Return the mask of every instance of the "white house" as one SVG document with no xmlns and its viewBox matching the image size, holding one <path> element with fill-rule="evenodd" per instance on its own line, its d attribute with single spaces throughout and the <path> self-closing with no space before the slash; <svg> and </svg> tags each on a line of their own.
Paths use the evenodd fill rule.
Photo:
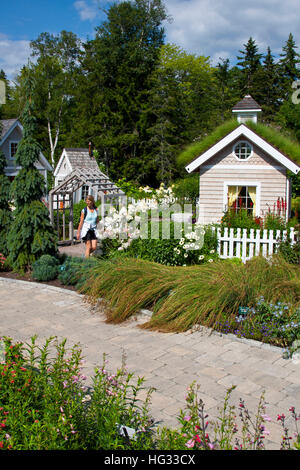
<svg viewBox="0 0 300 470">
<path fill-rule="evenodd" d="M 290 180 L 287 175 L 287 169 L 296 174 L 300 171 L 298 163 L 292 160 L 289 156 L 284 154 L 247 125 L 247 121 L 257 122 L 257 115 L 262 111 L 260 107 L 251 96 L 247 95 L 244 99 L 237 104 L 232 110 L 237 119 L 239 124 L 235 129 L 213 145 L 196 158 L 185 167 L 188 172 L 198 172 L 200 177 L 199 190 L 199 210 L 201 221 L 206 224 L 219 222 L 228 208 L 243 209 L 257 217 L 261 217 L 280 203 L 284 209 L 284 214 L 287 219 L 290 214 L 291 194 L 291 187 Z"/>
<path fill-rule="evenodd" d="M 55 187 L 59 185 L 64 179 L 68 175 L 78 168 L 84 169 L 99 170 L 99 168 L 95 158 L 92 153 L 90 145 L 89 149 L 83 148 L 64 148 L 61 156 L 54 171 L 55 182 L 54 185 Z M 76 203 L 83 199 L 85 199 L 87 195 L 92 194 L 92 191 L 90 187 L 86 185 L 84 185 L 77 190 L 73 198 L 73 202 Z M 93 194 L 96 199 L 97 195 Z"/>
<path fill-rule="evenodd" d="M 23 136 L 23 127 L 18 119 L 8 119 L 6 120 L 1 120 L 1 125 L 2 129 L 0 135 L 0 148 L 6 157 L 7 165 L 5 169 L 5 173 L 11 181 L 17 175 L 21 168 L 21 167 L 16 165 L 15 156 L 17 149 L 18 144 L 21 140 Z M 47 172 L 53 172 L 53 169 L 41 151 L 40 156 L 38 160 L 35 165 L 37 169 L 41 172 L 45 179 L 45 183 L 46 191 L 47 192 Z"/>
</svg>

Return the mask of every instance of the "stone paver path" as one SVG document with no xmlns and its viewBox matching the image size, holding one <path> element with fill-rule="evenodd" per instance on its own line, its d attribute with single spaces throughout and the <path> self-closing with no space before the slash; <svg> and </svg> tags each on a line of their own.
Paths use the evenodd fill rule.
<svg viewBox="0 0 300 470">
<path fill-rule="evenodd" d="M 300 413 L 300 364 L 296 364 L 291 360 L 282 359 L 282 349 L 251 341 L 239 340 L 231 336 L 223 336 L 215 333 L 211 334 L 205 330 L 191 333 L 169 334 L 154 332 L 138 328 L 138 324 L 146 320 L 143 316 L 120 325 L 106 324 L 104 312 L 92 310 L 81 296 L 74 292 L 39 284 L 0 278 L 0 336 L 10 336 L 17 341 L 29 341 L 31 336 L 37 334 L 39 343 L 44 344 L 44 340 L 54 335 L 60 339 L 67 338 L 67 346 L 72 347 L 76 342 L 81 344 L 85 361 L 85 374 L 91 377 L 96 366 L 102 365 L 103 352 L 109 360 L 108 369 L 114 371 L 121 366 L 123 353 L 126 355 L 126 363 L 130 371 L 146 378 L 146 386 L 157 388 L 152 397 L 152 414 L 155 419 L 168 426 L 177 426 L 176 416 L 185 406 L 185 398 L 187 387 L 195 380 L 200 386 L 199 395 L 203 400 L 210 419 L 216 419 L 223 404 L 226 392 L 232 385 L 236 386 L 231 395 L 230 403 L 236 406 L 238 416 L 239 398 L 243 399 L 249 410 L 255 413 L 263 391 L 267 402 L 266 412 L 273 420 L 265 425 L 271 435 L 266 437 L 266 448 L 271 449 L 278 449 L 281 441 L 282 430 L 276 420 L 278 414 L 283 413 L 289 417 L 289 408 L 294 405 Z M 287 423 L 293 430 L 292 421 L 288 418 Z"/>
</svg>

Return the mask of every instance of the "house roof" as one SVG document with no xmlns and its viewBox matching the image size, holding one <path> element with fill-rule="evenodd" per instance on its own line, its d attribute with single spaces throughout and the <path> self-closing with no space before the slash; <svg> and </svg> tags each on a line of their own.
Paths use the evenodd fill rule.
<svg viewBox="0 0 300 470">
<path fill-rule="evenodd" d="M 0 142 L 2 142 L 2 141 L 13 127 L 18 123 L 20 124 L 17 118 L 13 119 L 9 119 L 3 120 L 0 121 L 2 129 L 0 129 Z"/>
<path fill-rule="evenodd" d="M 234 112 L 240 111 L 261 110 L 261 108 L 259 104 L 253 99 L 251 95 L 247 95 L 233 107 L 232 110 Z"/>
<path fill-rule="evenodd" d="M 89 155 L 89 150 L 85 148 L 64 148 L 61 156 L 59 160 L 55 169 L 54 176 L 58 174 L 62 163 L 65 157 L 67 158 L 71 167 L 71 171 L 72 171 L 78 168 L 84 169 L 88 169 L 99 170 L 99 168 L 95 157 Z"/>
<path fill-rule="evenodd" d="M 228 145 L 238 138 L 248 138 L 252 142 L 261 148 L 278 162 L 294 173 L 297 174 L 300 170 L 299 165 L 294 162 L 251 129 L 244 124 L 241 124 L 235 129 L 220 140 L 205 151 L 184 168 L 190 173 L 196 170 L 208 160 Z"/>
<path fill-rule="evenodd" d="M 12 131 L 13 131 L 18 125 L 21 130 L 22 134 L 23 132 L 23 127 L 19 120 L 16 118 L 12 119 L 0 120 L 1 125 L 0 127 L 2 127 L 0 135 L 0 145 L 2 145 L 4 141 L 8 138 Z M 47 171 L 53 171 L 52 167 L 41 151 L 40 153 L 40 159 L 39 157 L 40 162 Z"/>
</svg>

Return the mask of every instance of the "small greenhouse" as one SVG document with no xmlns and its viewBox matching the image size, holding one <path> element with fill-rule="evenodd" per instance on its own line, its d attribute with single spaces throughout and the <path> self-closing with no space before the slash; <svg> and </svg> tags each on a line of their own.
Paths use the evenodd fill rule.
<svg viewBox="0 0 300 470">
<path fill-rule="evenodd" d="M 120 198 L 125 197 L 125 193 L 119 188 L 103 173 L 99 169 L 93 168 L 77 168 L 68 175 L 56 186 L 49 192 L 49 207 L 51 223 L 56 229 L 60 246 L 61 244 L 74 244 L 74 196 L 77 190 L 83 186 L 89 187 L 89 194 L 92 194 L 96 200 L 101 200 L 101 205 L 100 212 L 103 217 L 106 203 L 120 203 Z"/>
</svg>

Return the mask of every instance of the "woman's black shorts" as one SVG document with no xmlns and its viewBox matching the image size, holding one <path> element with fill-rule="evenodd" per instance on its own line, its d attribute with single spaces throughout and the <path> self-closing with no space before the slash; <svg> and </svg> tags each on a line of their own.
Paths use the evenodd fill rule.
<svg viewBox="0 0 300 470">
<path fill-rule="evenodd" d="M 84 242 L 94 240 L 98 239 L 97 238 L 95 234 L 95 230 L 93 229 L 89 229 L 85 236 L 82 239 Z"/>
</svg>

